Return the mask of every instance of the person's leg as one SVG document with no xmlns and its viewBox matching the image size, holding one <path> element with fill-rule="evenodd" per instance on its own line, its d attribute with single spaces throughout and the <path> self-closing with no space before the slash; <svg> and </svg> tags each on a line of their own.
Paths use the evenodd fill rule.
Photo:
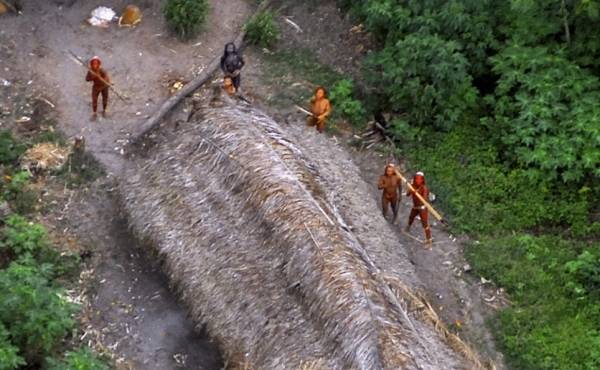
<svg viewBox="0 0 600 370">
<path fill-rule="evenodd" d="M 96 114 L 97 110 L 98 100 L 98 96 L 100 92 L 100 91 L 94 88 L 92 88 L 92 105 L 93 113 Z"/>
<path fill-rule="evenodd" d="M 103 114 L 105 114 L 107 109 L 108 103 L 109 90 L 110 89 L 106 88 L 102 90 L 102 96 L 103 110 Z"/>
<path fill-rule="evenodd" d="M 420 213 L 421 222 L 425 233 L 426 241 L 427 243 L 431 243 L 432 238 L 431 235 L 431 231 L 430 226 L 428 222 L 428 211 L 426 210 L 421 210 Z"/>
<path fill-rule="evenodd" d="M 385 196 L 386 195 L 382 195 L 382 213 L 384 218 L 387 218 L 387 214 L 388 206 L 389 202 Z"/>
<path fill-rule="evenodd" d="M 326 123 L 325 120 L 317 120 L 317 129 L 319 133 L 323 133 L 325 128 Z"/>
<path fill-rule="evenodd" d="M 410 229 L 414 220 L 418 213 L 419 213 L 417 209 L 413 208 L 410 213 L 408 223 L 405 229 L 405 230 L 407 233 Z"/>
<path fill-rule="evenodd" d="M 398 198 L 397 196 L 390 200 L 391 206 L 393 213 L 393 217 L 392 222 L 395 222 L 397 218 L 398 214 Z"/>
<path fill-rule="evenodd" d="M 236 90 L 236 92 L 239 88 L 241 83 L 241 74 L 237 74 L 239 75 L 233 77 L 232 80 L 234 86 Z"/>
</svg>

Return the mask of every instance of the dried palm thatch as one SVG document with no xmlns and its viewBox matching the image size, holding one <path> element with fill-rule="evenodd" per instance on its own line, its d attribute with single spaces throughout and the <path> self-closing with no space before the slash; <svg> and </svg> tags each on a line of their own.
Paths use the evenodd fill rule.
<svg viewBox="0 0 600 370">
<path fill-rule="evenodd" d="M 132 228 L 141 239 L 154 245 L 165 261 L 165 267 L 198 324 L 204 324 L 225 351 L 230 368 L 267 369 L 474 369 L 476 364 L 455 351 L 427 320 L 418 320 L 408 313 L 406 296 L 392 289 L 386 275 L 375 264 L 360 241 L 345 225 L 343 219 L 321 185 L 318 168 L 310 162 L 275 122 L 257 110 L 226 104 L 217 108 L 206 107 L 196 115 L 196 120 L 179 131 L 176 137 L 162 142 L 126 176 L 122 188 L 124 206 L 129 214 Z"/>
<path fill-rule="evenodd" d="M 46 142 L 34 145 L 34 146 L 26 151 L 21 161 L 21 167 L 32 172 L 39 172 L 49 170 L 59 170 L 66 162 L 70 153 L 69 148 L 61 147 L 53 143 Z"/>
</svg>

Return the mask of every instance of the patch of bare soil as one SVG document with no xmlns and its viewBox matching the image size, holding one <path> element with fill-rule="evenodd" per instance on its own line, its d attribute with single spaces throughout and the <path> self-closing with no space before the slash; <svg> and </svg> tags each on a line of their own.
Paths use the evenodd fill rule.
<svg viewBox="0 0 600 370">
<path fill-rule="evenodd" d="M 83 247 L 91 256 L 82 275 L 84 311 L 82 317 L 82 341 L 113 355 L 120 369 L 220 369 L 221 360 L 216 346 L 210 343 L 202 329 L 196 330 L 170 289 L 157 261 L 143 248 L 138 247 L 127 231 L 126 221 L 121 217 L 111 190 L 127 163 L 122 154 L 130 132 L 155 110 L 168 95 L 168 83 L 174 79 L 190 80 L 204 68 L 214 56 L 221 53 L 224 44 L 234 38 L 251 8 L 244 0 L 212 1 L 208 24 L 198 38 L 184 44 L 171 36 L 166 28 L 161 10 L 163 2 L 158 0 L 141 0 L 136 3 L 143 13 L 143 20 L 135 29 L 119 28 L 114 24 L 107 29 L 92 27 L 84 22 L 94 8 L 101 5 L 113 8 L 119 14 L 129 2 L 116 0 L 93 1 L 55 0 L 44 1 L 22 0 L 22 16 L 6 15 L 0 17 L 0 87 L 3 98 L 21 99 L 17 90 L 36 90 L 33 94 L 47 100 L 38 105 L 52 111 L 58 128 L 69 138 L 79 135 L 85 136 L 87 150 L 97 158 L 109 174 L 90 185 L 89 189 L 73 190 L 44 187 L 43 191 L 53 204 L 40 219 L 57 239 Z M 85 71 L 67 56 L 67 49 L 85 59 L 99 55 L 114 84 L 131 99 L 125 103 L 111 93 L 108 117 L 91 121 L 90 85 L 84 81 Z M 15 110 L 7 108 L 1 112 L 3 128 L 16 128 L 15 120 L 22 116 L 34 116 L 34 108 L 18 101 Z M 39 129 L 41 121 L 31 120 L 32 129 Z"/>
</svg>

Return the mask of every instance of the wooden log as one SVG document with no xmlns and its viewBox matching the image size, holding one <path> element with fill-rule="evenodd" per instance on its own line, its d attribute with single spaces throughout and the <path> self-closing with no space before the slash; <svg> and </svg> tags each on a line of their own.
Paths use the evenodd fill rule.
<svg viewBox="0 0 600 370">
<path fill-rule="evenodd" d="M 158 110 L 135 131 L 132 135 L 132 139 L 131 143 L 135 145 L 147 134 L 160 124 L 165 116 L 186 97 L 190 95 L 208 81 L 216 70 L 220 67 L 220 55 L 217 55 L 210 63 L 200 75 L 187 84 L 174 95 L 167 99 Z M 243 41 L 246 33 L 243 29 L 234 41 L 237 49 L 241 49 L 243 45 Z M 264 0 L 258 7 L 255 14 L 259 13 L 268 7 L 270 2 L 269 0 Z"/>
</svg>

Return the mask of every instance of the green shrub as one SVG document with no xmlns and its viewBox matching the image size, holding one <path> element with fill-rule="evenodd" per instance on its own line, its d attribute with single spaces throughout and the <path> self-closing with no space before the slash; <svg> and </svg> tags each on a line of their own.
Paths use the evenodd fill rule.
<svg viewBox="0 0 600 370">
<path fill-rule="evenodd" d="M 273 45 L 278 38 L 279 34 L 278 28 L 271 11 L 265 10 L 251 18 L 245 26 L 246 38 L 249 43 L 263 47 L 269 47 Z"/>
<path fill-rule="evenodd" d="M 8 165 L 12 164 L 26 151 L 26 146 L 16 141 L 10 131 L 6 130 L 0 130 L 0 164 Z"/>
<path fill-rule="evenodd" d="M 6 224 L 0 233 L 0 251 L 12 257 L 12 259 L 23 265 L 36 266 L 39 268 L 39 272 L 49 279 L 65 275 L 76 271 L 79 261 L 79 255 L 61 254 L 50 245 L 47 238 L 47 233 L 43 226 L 33 223 L 18 215 L 12 215 L 6 220 Z"/>
<path fill-rule="evenodd" d="M 100 359 L 88 348 L 80 348 L 79 350 L 67 352 L 63 361 L 58 361 L 51 358 L 47 360 L 48 363 L 47 370 L 108 370 L 108 366 Z"/>
<path fill-rule="evenodd" d="M 587 295 L 589 295 L 595 299 L 600 300 L 600 253 L 598 250 L 590 251 L 587 250 L 582 253 L 576 259 L 565 264 L 568 273 L 572 279 L 567 287 L 571 288 L 576 295 L 581 297 Z"/>
<path fill-rule="evenodd" d="M 27 266 L 13 262 L 7 269 L 0 271 L 0 322 L 4 324 L 11 334 L 13 343 L 18 346 L 29 364 L 37 364 L 59 347 L 62 341 L 75 325 L 72 315 L 76 310 L 76 306 L 61 298 L 62 290 L 53 286 L 46 278 L 47 273 L 34 266 Z"/>
<path fill-rule="evenodd" d="M 21 171 L 16 173 L 8 180 L 3 178 L 0 182 L 0 189 L 2 189 L 2 197 L 11 202 L 15 211 L 22 214 L 28 214 L 35 210 L 38 198 L 38 194 L 34 191 L 28 188 L 29 182 L 31 175 L 26 171 Z"/>
<path fill-rule="evenodd" d="M 472 79 L 468 72 L 468 62 L 460 50 L 460 46 L 457 42 L 446 41 L 435 35 L 414 33 L 388 45 L 380 51 L 373 53 L 367 60 L 367 76 L 369 84 L 385 95 L 387 109 L 406 113 L 410 122 L 418 126 L 432 126 L 442 129 L 448 129 L 465 117 L 463 115 L 475 106 L 477 93 L 472 84 Z"/>
<path fill-rule="evenodd" d="M 11 370 L 18 369 L 21 365 L 25 365 L 25 360 L 18 355 L 19 350 L 10 341 L 8 332 L 2 323 L 0 323 L 0 370 Z"/>
<path fill-rule="evenodd" d="M 596 369 L 600 364 L 600 331 L 600 304 L 586 299 L 573 298 L 571 288 L 575 279 L 582 277 L 584 282 L 597 278 L 596 272 L 581 268 L 583 262 L 584 266 L 594 265 L 594 260 L 587 257 L 589 252 L 577 257 L 576 250 L 586 247 L 557 237 L 537 237 L 521 234 L 495 239 L 486 239 L 479 243 L 473 243 L 467 247 L 466 252 L 477 273 L 493 281 L 507 290 L 513 303 L 511 307 L 502 311 L 496 323 L 496 329 L 500 343 L 514 368 L 525 369 L 561 370 L 565 369 L 582 370 Z"/>
<path fill-rule="evenodd" d="M 338 115 L 347 120 L 354 126 L 364 125 L 366 117 L 366 111 L 362 104 L 359 100 L 354 99 L 353 95 L 354 85 L 352 80 L 346 79 L 342 79 L 335 84 L 331 89 L 329 93 L 329 97 L 332 103 L 334 110 L 334 115 Z"/>
<path fill-rule="evenodd" d="M 204 0 L 167 0 L 163 10 L 169 28 L 179 36 L 183 40 L 189 39 L 195 36 L 202 27 L 207 17 L 209 9 L 208 1 Z"/>
</svg>

